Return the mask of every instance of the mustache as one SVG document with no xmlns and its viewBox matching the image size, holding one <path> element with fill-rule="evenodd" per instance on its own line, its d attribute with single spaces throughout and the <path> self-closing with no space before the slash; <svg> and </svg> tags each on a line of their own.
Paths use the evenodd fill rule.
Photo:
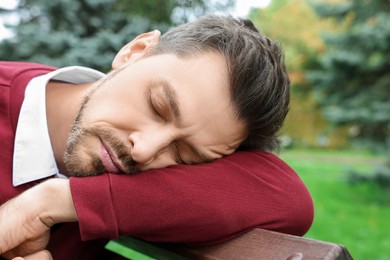
<svg viewBox="0 0 390 260">
<path fill-rule="evenodd" d="M 129 153 L 127 148 L 113 130 L 99 126 L 94 126 L 85 130 L 87 134 L 93 134 L 98 136 L 109 146 L 111 150 L 116 156 L 122 165 L 124 169 L 124 174 L 133 174 L 139 172 L 137 164 L 133 159 Z"/>
<path fill-rule="evenodd" d="M 104 140 L 104 143 L 110 147 L 111 151 L 115 155 L 122 165 L 124 169 L 124 174 L 134 174 L 139 172 L 136 161 L 134 161 L 129 152 L 126 146 L 116 134 L 115 132 L 108 128 L 105 128 L 101 126 L 95 126 L 88 128 L 84 129 L 86 135 L 90 134 L 95 135 Z"/>
</svg>

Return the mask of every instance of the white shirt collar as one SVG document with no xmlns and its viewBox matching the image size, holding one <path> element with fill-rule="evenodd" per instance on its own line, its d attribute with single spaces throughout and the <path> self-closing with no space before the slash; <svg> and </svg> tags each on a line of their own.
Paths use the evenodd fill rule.
<svg viewBox="0 0 390 260">
<path fill-rule="evenodd" d="M 60 176 L 54 157 L 47 127 L 46 114 L 46 86 L 49 80 L 58 80 L 76 84 L 84 84 L 96 81 L 106 75 L 98 71 L 88 68 L 76 66 L 72 66 L 56 70 L 47 74 L 33 78 L 28 84 L 25 92 L 25 96 L 20 113 L 15 138 L 13 161 L 13 186 L 17 186 L 29 182 L 55 175 Z"/>
</svg>

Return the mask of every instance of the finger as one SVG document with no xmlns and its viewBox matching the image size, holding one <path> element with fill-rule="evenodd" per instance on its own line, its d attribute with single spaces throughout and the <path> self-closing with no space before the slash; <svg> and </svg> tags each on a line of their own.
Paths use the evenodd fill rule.
<svg viewBox="0 0 390 260">
<path fill-rule="evenodd" d="M 51 253 L 47 250 L 43 250 L 23 257 L 16 257 L 12 259 L 14 260 L 53 260 Z"/>
<path fill-rule="evenodd" d="M 25 258 L 16 258 L 19 257 L 30 255 L 34 253 L 44 251 L 48 243 L 50 237 L 50 233 L 46 232 L 40 236 L 31 239 L 8 251 L 1 255 L 3 257 L 7 259 L 13 259 L 19 260 Z M 1 256 L 0 259 L 2 259 Z"/>
</svg>

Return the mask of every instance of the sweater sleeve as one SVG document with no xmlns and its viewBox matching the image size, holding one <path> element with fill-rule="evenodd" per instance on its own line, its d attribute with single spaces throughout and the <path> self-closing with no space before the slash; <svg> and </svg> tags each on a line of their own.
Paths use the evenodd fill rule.
<svg viewBox="0 0 390 260">
<path fill-rule="evenodd" d="M 295 235 L 304 235 L 313 222 L 313 202 L 307 189 L 296 173 L 286 164 L 277 157 L 269 153 L 260 152 L 238 152 L 210 163 L 189 166 L 179 165 L 170 168 L 150 170 L 131 176 L 109 174 L 93 177 L 70 179 L 72 195 L 79 220 L 79 224 L 83 240 L 102 238 L 115 238 L 119 235 L 127 235 L 151 241 L 184 243 L 191 244 L 211 244 L 225 241 L 251 229 L 257 227 Z"/>
</svg>

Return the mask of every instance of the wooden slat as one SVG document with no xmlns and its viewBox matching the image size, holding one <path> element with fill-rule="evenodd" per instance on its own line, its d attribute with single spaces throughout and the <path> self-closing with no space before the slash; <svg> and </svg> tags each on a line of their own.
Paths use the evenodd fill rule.
<svg viewBox="0 0 390 260">
<path fill-rule="evenodd" d="M 171 250 L 188 257 L 192 259 L 244 259 L 248 260 L 253 259 L 328 259 L 352 259 L 346 248 L 340 245 L 311 239 L 288 235 L 260 229 L 255 229 L 234 239 L 218 245 L 205 247 L 197 247 L 195 248 L 183 246 L 171 247 Z"/>
<path fill-rule="evenodd" d="M 158 259 L 235 259 L 243 259 L 247 260 L 256 259 L 287 259 L 291 260 L 306 259 L 324 259 L 328 260 L 335 259 L 339 260 L 348 259 L 353 259 L 346 248 L 338 244 L 294 236 L 279 233 L 260 229 L 254 229 L 249 232 L 227 242 L 213 246 L 199 247 L 193 247 L 181 245 L 170 244 L 158 245 L 136 240 L 131 238 L 122 238 L 118 242 L 152 256 Z"/>
</svg>

